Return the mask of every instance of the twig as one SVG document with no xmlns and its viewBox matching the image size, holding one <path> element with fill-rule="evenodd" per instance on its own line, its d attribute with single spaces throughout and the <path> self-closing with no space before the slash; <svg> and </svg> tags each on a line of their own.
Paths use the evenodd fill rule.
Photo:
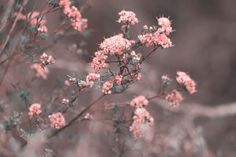
<svg viewBox="0 0 236 157">
<path fill-rule="evenodd" d="M 8 43 L 11 36 L 11 34 L 12 34 L 18 20 L 19 13 L 20 14 L 23 10 L 24 6 L 28 3 L 28 0 L 24 0 L 22 6 L 21 6 L 17 15 L 15 18 L 15 19 L 9 32 L 3 45 L 0 50 L 0 56 L 1 56 Z"/>
<path fill-rule="evenodd" d="M 106 95 L 102 95 L 99 97 L 84 109 L 79 113 L 72 119 L 63 127 L 55 131 L 50 135 L 49 134 L 48 138 L 51 138 L 55 136 L 70 126 L 78 119 L 86 112 L 94 105 Z"/>
<path fill-rule="evenodd" d="M 5 10 L 5 12 L 2 18 L 0 25 L 0 31 L 1 33 L 6 26 L 8 21 L 8 19 L 11 14 L 10 14 L 12 10 L 15 0 L 9 0 Z"/>
</svg>

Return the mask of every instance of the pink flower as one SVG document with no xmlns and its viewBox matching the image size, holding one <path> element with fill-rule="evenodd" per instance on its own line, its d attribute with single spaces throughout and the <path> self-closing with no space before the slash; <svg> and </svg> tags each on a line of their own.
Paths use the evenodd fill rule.
<svg viewBox="0 0 236 157">
<path fill-rule="evenodd" d="M 135 138 L 138 138 L 143 136 L 143 128 L 146 127 L 151 127 L 153 125 L 154 121 L 153 117 L 152 117 L 146 109 L 142 107 L 138 108 L 136 108 L 134 112 L 133 121 L 133 122 L 129 128 L 129 129 L 133 134 Z"/>
<path fill-rule="evenodd" d="M 159 26 L 161 26 L 160 30 L 166 34 L 167 35 L 168 35 L 173 31 L 171 26 L 171 22 L 168 18 L 164 17 L 161 17 L 157 19 Z"/>
<path fill-rule="evenodd" d="M 132 42 L 127 39 L 124 38 L 122 34 L 118 34 L 118 35 L 113 36 L 104 40 L 100 45 L 100 49 L 104 51 L 104 53 L 108 54 L 109 52 L 110 54 L 111 55 L 115 55 L 113 54 L 118 53 L 120 56 L 123 52 L 123 51 L 131 46 Z"/>
<path fill-rule="evenodd" d="M 46 67 L 44 68 L 39 64 L 33 64 L 33 66 L 32 64 L 30 68 L 34 70 L 35 70 L 36 74 L 36 77 L 40 77 L 44 79 L 47 79 L 47 76 L 49 72 L 48 71 Z"/>
<path fill-rule="evenodd" d="M 140 107 L 147 106 L 149 102 L 144 96 L 139 96 L 135 98 L 130 102 L 130 105 L 133 107 Z"/>
<path fill-rule="evenodd" d="M 54 128 L 58 129 L 64 126 L 65 126 L 65 119 L 62 113 L 61 112 L 57 112 L 57 113 L 52 114 L 47 117 L 49 118 L 51 127 Z"/>
<path fill-rule="evenodd" d="M 104 94 L 110 94 L 113 92 L 111 90 L 113 86 L 113 83 L 109 81 L 107 81 L 103 84 L 102 91 Z"/>
<path fill-rule="evenodd" d="M 80 32 L 84 31 L 87 27 L 87 19 L 82 18 L 80 11 L 74 6 L 71 4 L 70 0 L 59 0 L 59 6 L 63 8 L 64 13 L 69 19 L 70 17 L 71 24 L 74 29 Z"/>
<path fill-rule="evenodd" d="M 95 81 L 100 78 L 100 74 L 94 73 L 89 73 L 86 77 L 86 81 L 89 86 L 92 87 L 93 86 Z"/>
<path fill-rule="evenodd" d="M 123 11 L 119 12 L 119 16 L 120 16 L 118 20 L 118 22 L 124 24 L 128 24 L 126 23 L 133 25 L 139 22 L 137 18 L 136 19 L 136 14 L 134 12 L 130 11 L 121 10 Z"/>
<path fill-rule="evenodd" d="M 166 35 L 166 34 L 161 33 L 160 35 L 159 31 L 156 31 L 153 35 L 153 43 L 156 45 L 158 45 L 162 47 L 163 48 L 168 48 L 173 46 L 171 41 Z"/>
<path fill-rule="evenodd" d="M 37 116 L 38 115 L 42 112 L 41 108 L 41 104 L 36 103 L 32 104 L 29 108 L 29 110 L 28 114 L 31 119 L 33 116 Z"/>
<path fill-rule="evenodd" d="M 146 47 L 149 47 L 153 45 L 153 38 L 151 33 L 145 33 L 147 34 L 139 35 L 138 38 L 143 45 L 144 43 Z"/>
<path fill-rule="evenodd" d="M 61 103 L 65 105 L 68 104 L 69 104 L 70 100 L 69 102 L 69 99 L 63 98 Z"/>
<path fill-rule="evenodd" d="M 40 56 L 40 60 L 43 65 L 46 65 L 55 63 L 55 59 L 51 56 L 50 56 L 45 53 L 44 53 Z"/>
<path fill-rule="evenodd" d="M 196 85 L 195 81 L 191 79 L 189 75 L 188 76 L 185 72 L 179 71 L 177 73 L 176 79 L 178 83 L 184 85 L 184 86 L 186 89 L 190 94 L 194 94 L 196 91 Z"/>
<path fill-rule="evenodd" d="M 27 17 L 30 18 L 30 21 L 29 21 L 32 26 L 36 26 L 39 28 L 37 28 L 39 32 L 43 32 L 46 33 L 48 31 L 46 25 L 46 19 L 43 15 L 43 17 L 41 17 L 39 12 L 35 11 L 31 13 L 28 13 Z"/>
<path fill-rule="evenodd" d="M 168 93 L 165 97 L 165 101 L 166 99 L 169 103 L 171 105 L 175 107 L 178 107 L 183 100 L 183 96 L 180 94 L 182 93 L 180 93 L 176 90 L 171 91 L 169 94 Z"/>
<path fill-rule="evenodd" d="M 121 85 L 123 76 L 121 75 L 116 75 L 114 81 L 117 85 Z"/>
<path fill-rule="evenodd" d="M 96 53 L 95 51 L 95 56 L 92 61 L 91 63 L 91 67 L 96 71 L 94 72 L 98 72 L 103 68 L 107 67 L 109 65 L 106 63 L 106 59 L 109 57 L 106 55 L 105 55 L 104 51 L 97 51 Z"/>
</svg>

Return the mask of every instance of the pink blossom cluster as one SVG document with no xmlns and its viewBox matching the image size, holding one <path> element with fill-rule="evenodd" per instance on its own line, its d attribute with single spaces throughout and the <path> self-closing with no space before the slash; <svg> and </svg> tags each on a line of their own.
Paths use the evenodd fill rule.
<svg viewBox="0 0 236 157">
<path fill-rule="evenodd" d="M 93 76 L 97 76 L 93 79 L 97 79 L 98 74 L 103 68 L 107 68 L 109 64 L 106 63 L 108 56 L 114 56 L 115 54 L 120 55 L 122 55 L 124 50 L 128 49 L 131 46 L 132 42 L 127 39 L 124 38 L 122 34 L 118 34 L 118 35 L 113 36 L 104 40 L 100 45 L 100 50 L 96 52 L 95 51 L 95 56 L 92 61 L 91 63 L 91 67 L 93 68 L 95 72 L 93 75 Z M 114 82 L 117 85 L 121 85 L 121 84 L 123 77 L 122 75 L 116 75 L 113 81 L 107 81 L 103 84 L 102 88 L 102 92 L 105 94 L 111 94 L 112 91 L 111 90 L 113 86 Z M 93 85 L 94 80 L 91 80 L 90 82 L 89 78 L 86 78 L 86 82 L 90 84 L 91 85 Z"/>
<path fill-rule="evenodd" d="M 113 82 L 109 81 L 107 81 L 103 84 L 102 88 L 102 92 L 105 94 L 111 94 L 112 92 Z"/>
<path fill-rule="evenodd" d="M 178 71 L 177 74 L 176 79 L 179 84 L 184 85 L 184 86 L 186 89 L 190 94 L 194 94 L 196 91 L 196 82 L 190 78 L 190 76 L 184 72 L 180 71 Z"/>
<path fill-rule="evenodd" d="M 157 19 L 158 23 L 159 27 L 160 26 L 159 30 L 161 31 L 159 32 L 163 32 L 167 35 L 169 35 L 172 31 L 173 33 L 173 30 L 171 26 L 171 22 L 168 18 L 164 17 L 161 17 Z"/>
<path fill-rule="evenodd" d="M 138 138 L 143 136 L 143 131 L 144 131 L 146 130 L 142 130 L 146 127 L 151 127 L 153 125 L 154 121 L 153 117 L 152 117 L 146 109 L 142 107 L 140 107 L 135 109 L 133 118 L 133 122 L 129 128 L 129 129 L 133 134 L 135 138 Z"/>
<path fill-rule="evenodd" d="M 42 112 L 41 105 L 42 104 L 34 103 L 29 107 L 29 111 L 28 114 L 31 119 L 33 116 L 37 116 L 38 115 Z"/>
<path fill-rule="evenodd" d="M 125 38 L 124 38 L 122 34 L 118 34 L 106 39 L 100 44 L 100 48 L 104 53 L 105 54 L 115 55 L 113 54 L 118 53 L 120 55 L 122 54 L 124 50 L 130 47 L 132 43 L 133 42 L 129 40 Z"/>
<path fill-rule="evenodd" d="M 133 99 L 132 100 L 130 103 L 131 106 L 134 107 L 143 107 L 148 105 L 149 101 L 143 96 L 139 96 L 137 97 L 136 97 Z"/>
<path fill-rule="evenodd" d="M 76 7 L 71 4 L 70 0 L 59 0 L 59 6 L 63 8 L 63 11 L 66 16 L 70 19 L 72 27 L 76 30 L 80 32 L 84 31 L 87 27 L 87 19 L 83 18 L 82 17 L 80 12 Z"/>
<path fill-rule="evenodd" d="M 47 55 L 46 53 L 44 53 L 40 56 L 40 60 L 42 64 L 42 65 L 46 65 L 55 63 L 55 59 L 50 55 Z"/>
<path fill-rule="evenodd" d="M 40 79 L 40 77 L 44 79 L 45 80 L 46 80 L 49 72 L 47 68 L 45 67 L 43 68 L 41 64 L 40 64 L 34 63 L 36 64 L 32 64 L 30 68 L 34 70 L 36 73 L 36 77 L 39 77 Z"/>
<path fill-rule="evenodd" d="M 173 90 L 165 96 L 165 100 L 167 100 L 171 106 L 176 107 L 178 107 L 183 100 L 183 97 L 181 93 L 174 89 L 175 90 Z"/>
<path fill-rule="evenodd" d="M 47 27 L 46 26 L 46 19 L 43 15 L 43 17 L 40 17 L 40 13 L 36 11 L 30 13 L 28 13 L 27 17 L 28 17 L 30 21 L 29 21 L 32 26 L 36 26 L 38 31 L 43 33 L 47 33 L 48 31 Z"/>
<path fill-rule="evenodd" d="M 96 53 L 95 51 L 95 56 L 92 61 L 91 63 L 91 67 L 96 71 L 94 72 L 98 72 L 102 69 L 109 66 L 108 65 L 106 62 L 106 59 L 109 57 L 102 51 L 97 51 Z"/>
<path fill-rule="evenodd" d="M 137 18 L 135 13 L 131 11 L 127 11 L 123 10 L 119 12 L 119 16 L 120 16 L 118 20 L 118 22 L 126 25 L 127 24 L 134 25 L 138 23 L 139 21 Z"/>
<path fill-rule="evenodd" d="M 132 119 L 133 119 L 133 121 L 129 129 L 133 134 L 135 138 L 142 137 L 143 135 L 143 128 L 145 127 L 149 127 L 153 125 L 154 120 L 153 118 L 145 108 L 145 106 L 147 106 L 149 102 L 144 96 L 137 96 L 139 97 L 135 97 L 130 103 L 131 106 L 134 107 L 135 107 L 134 115 Z"/>
<path fill-rule="evenodd" d="M 86 77 L 86 83 L 91 87 L 94 85 L 95 81 L 99 79 L 100 78 L 100 74 L 94 73 L 89 73 Z"/>
<path fill-rule="evenodd" d="M 168 37 L 172 31 L 171 23 L 169 19 L 164 17 L 161 17 L 157 19 L 160 27 L 159 28 L 144 26 L 144 33 L 138 36 L 139 39 L 141 43 L 145 45 L 147 47 L 149 47 L 153 45 L 162 47 L 163 48 L 168 48 L 173 46 L 171 41 L 169 37 Z"/>
<path fill-rule="evenodd" d="M 50 126 L 53 128 L 59 129 L 60 128 L 64 126 L 65 126 L 65 119 L 62 113 L 61 112 L 57 112 L 57 113 L 52 114 L 48 116 L 48 117 L 50 121 Z"/>
<path fill-rule="evenodd" d="M 121 75 L 116 75 L 114 81 L 117 85 L 121 85 L 123 76 Z"/>
</svg>

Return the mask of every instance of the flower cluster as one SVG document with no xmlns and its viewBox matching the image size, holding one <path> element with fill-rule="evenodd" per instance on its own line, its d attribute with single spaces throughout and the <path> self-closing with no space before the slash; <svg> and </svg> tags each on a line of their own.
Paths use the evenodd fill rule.
<svg viewBox="0 0 236 157">
<path fill-rule="evenodd" d="M 47 33 L 48 30 L 46 26 L 46 20 L 45 16 L 40 15 L 40 13 L 36 11 L 33 12 L 29 13 L 28 13 L 27 17 L 28 17 L 30 21 L 29 21 L 32 26 L 37 27 L 37 29 L 38 31 L 43 33 Z"/>
<path fill-rule="evenodd" d="M 40 57 L 41 64 L 45 66 L 51 64 L 55 63 L 55 59 L 51 56 L 50 56 L 45 53 L 43 53 Z"/>
<path fill-rule="evenodd" d="M 64 126 L 65 126 L 65 119 L 62 113 L 61 112 L 57 112 L 57 113 L 52 114 L 47 117 L 49 118 L 51 127 L 54 128 L 58 129 Z"/>
<path fill-rule="evenodd" d="M 149 27 L 145 25 L 144 28 L 143 34 L 138 36 L 139 39 L 141 43 L 145 45 L 146 47 L 155 46 L 159 46 L 163 48 L 168 48 L 173 46 L 171 41 L 169 37 L 168 37 L 173 30 L 172 31 L 171 23 L 169 19 L 164 17 L 161 17 L 157 19 L 158 21 L 159 27 Z"/>
<path fill-rule="evenodd" d="M 29 110 L 28 114 L 31 119 L 33 116 L 37 116 L 38 115 L 42 112 L 41 105 L 42 104 L 35 103 L 33 104 L 29 107 Z"/>
<path fill-rule="evenodd" d="M 94 73 L 89 73 L 86 77 L 86 83 L 91 87 L 94 85 L 95 81 L 99 79 L 100 78 L 100 74 Z"/>
<path fill-rule="evenodd" d="M 117 85 L 121 85 L 123 76 L 121 75 L 116 75 L 114 81 Z"/>
<path fill-rule="evenodd" d="M 139 96 L 135 98 L 130 102 L 130 105 L 133 107 L 143 107 L 148 105 L 149 101 L 143 96 Z"/>
<path fill-rule="evenodd" d="M 153 118 L 145 108 L 141 107 L 142 108 L 136 108 L 134 112 L 133 121 L 133 122 L 130 127 L 129 129 L 133 134 L 135 138 L 138 138 L 143 136 L 143 132 L 146 130 L 143 130 L 147 127 L 151 127 L 153 125 L 154 121 L 154 119 Z"/>
<path fill-rule="evenodd" d="M 38 64 L 36 63 L 32 65 L 31 66 L 30 68 L 34 70 L 36 73 L 36 77 L 39 77 L 40 79 L 40 77 L 44 79 L 45 80 L 46 80 L 49 72 L 47 68 L 45 67 L 43 68 L 41 64 Z"/>
<path fill-rule="evenodd" d="M 105 94 L 110 94 L 113 92 L 111 90 L 113 86 L 113 83 L 109 81 L 107 81 L 103 84 L 102 88 L 102 92 Z"/>
<path fill-rule="evenodd" d="M 181 93 L 174 89 L 175 90 L 173 90 L 165 96 L 165 100 L 167 100 L 171 106 L 176 107 L 178 107 L 183 100 L 183 95 L 182 97 Z"/>
<path fill-rule="evenodd" d="M 169 35 L 172 31 L 173 33 L 173 30 L 171 26 L 171 22 L 168 18 L 164 17 L 161 17 L 157 19 L 159 27 L 160 26 L 162 27 L 159 28 L 161 33 L 162 32 L 163 32 L 167 35 Z"/>
<path fill-rule="evenodd" d="M 122 34 L 118 34 L 106 39 L 100 44 L 100 48 L 104 53 L 105 54 L 115 55 L 113 54 L 118 53 L 120 55 L 122 54 L 124 50 L 130 47 L 132 43 L 133 42 L 129 40 L 124 38 Z"/>
<path fill-rule="evenodd" d="M 120 16 L 118 20 L 119 23 L 127 25 L 126 24 L 134 25 L 138 23 L 139 22 L 137 18 L 135 13 L 131 11 L 127 11 L 123 10 L 119 12 L 119 16 Z"/>
<path fill-rule="evenodd" d="M 148 105 L 148 100 L 143 96 L 139 96 L 135 98 L 130 102 L 130 104 L 131 106 L 136 108 L 135 109 L 133 119 L 133 121 L 129 129 L 133 134 L 135 138 L 142 137 L 143 135 L 143 131 L 145 130 L 141 130 L 145 127 L 149 127 L 153 125 L 154 120 L 152 116 L 149 113 L 144 107 Z"/>
<path fill-rule="evenodd" d="M 91 63 L 91 67 L 93 68 L 95 72 L 99 72 L 102 68 L 108 67 L 108 63 L 107 65 L 106 60 L 108 57 L 103 51 L 97 51 L 96 53 L 95 51 L 95 56 L 92 61 Z"/>
<path fill-rule="evenodd" d="M 72 27 L 76 30 L 80 32 L 84 31 L 87 27 L 87 19 L 83 18 L 82 17 L 80 12 L 76 7 L 71 4 L 70 0 L 59 0 L 59 6 L 63 8 L 63 11 L 66 16 L 70 19 Z"/>
<path fill-rule="evenodd" d="M 179 72 L 178 70 L 176 79 L 179 84 L 183 85 L 190 94 L 194 94 L 196 91 L 196 85 L 195 81 L 191 79 L 189 75 L 184 72 L 180 71 Z"/>
</svg>

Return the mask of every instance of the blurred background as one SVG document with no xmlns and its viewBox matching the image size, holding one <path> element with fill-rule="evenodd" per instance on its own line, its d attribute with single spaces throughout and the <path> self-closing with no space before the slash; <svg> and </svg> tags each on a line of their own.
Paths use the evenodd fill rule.
<svg viewBox="0 0 236 157">
<path fill-rule="evenodd" d="M 132 32 L 134 38 L 144 24 L 150 25 L 157 24 L 156 17 L 165 16 L 170 17 L 175 31 L 171 36 L 172 41 L 175 46 L 171 48 L 163 50 L 158 50 L 145 64 L 143 68 L 143 76 L 142 80 L 128 90 L 125 95 L 115 96 L 105 101 L 131 100 L 136 94 L 153 95 L 158 88 L 160 83 L 160 77 L 164 74 L 174 77 L 177 70 L 186 71 L 197 83 L 197 88 L 198 92 L 192 96 L 186 96 L 184 103 L 191 111 L 191 105 L 198 105 L 210 107 L 215 107 L 236 102 L 236 75 L 235 71 L 236 65 L 236 9 L 236 0 L 137 0 L 88 0 L 86 1 L 78 1 L 77 6 L 81 4 L 88 3 L 88 7 L 82 12 L 83 16 L 88 19 L 89 37 L 85 38 L 79 34 L 73 34 L 62 39 L 58 44 L 53 46 L 49 51 L 54 55 L 57 61 L 50 69 L 50 74 L 47 81 L 41 80 L 34 81 L 30 90 L 33 96 L 39 95 L 33 99 L 38 101 L 50 96 L 53 91 L 56 80 L 63 81 L 68 74 L 80 77 L 86 73 L 93 54 L 98 48 L 99 43 L 104 39 L 120 32 L 120 26 L 117 22 L 118 18 L 118 13 L 122 10 L 129 10 L 135 12 L 140 22 L 137 26 L 134 26 Z M 150 145 L 146 145 L 144 141 L 135 144 L 127 142 L 129 146 L 143 153 L 134 153 L 129 148 L 122 156 L 142 156 L 153 157 L 166 156 L 185 157 L 195 156 L 210 157 L 214 156 L 221 157 L 236 157 L 236 116 L 226 116 L 222 118 L 214 118 L 198 117 L 193 120 L 193 124 L 194 134 L 190 141 L 183 144 L 183 148 L 179 146 L 183 139 L 188 139 L 190 135 L 185 135 L 185 123 L 182 128 L 183 121 L 188 117 L 181 113 L 169 111 L 158 106 L 154 102 L 150 108 L 152 114 L 156 121 L 157 131 L 148 140 Z M 68 136 L 63 136 L 58 139 L 53 139 L 49 147 L 55 150 L 55 154 L 62 154 L 62 156 L 101 157 L 111 156 L 112 151 L 105 147 L 110 144 L 112 138 L 101 131 L 106 127 L 99 123 L 92 122 L 71 128 L 79 132 L 79 137 L 70 139 L 68 143 L 61 144 L 57 141 L 62 141 Z M 26 84 L 25 75 L 32 75 L 28 67 L 30 62 L 26 62 L 10 69 L 7 74 L 4 82 L 0 89 L 0 95 L 2 100 L 6 98 L 6 93 L 11 87 L 10 83 L 23 79 Z M 47 24 L 49 31 L 53 31 L 57 23 L 61 19 L 57 12 L 51 15 L 47 16 Z M 78 101 L 86 103 L 98 94 L 96 92 L 88 92 Z M 193 148 L 196 144 L 199 147 L 205 147 L 201 153 L 195 152 L 190 156 L 186 150 Z M 8 0 L 0 0 L 1 6 L 0 15 L 4 14 Z M 160 142 L 164 135 L 166 140 L 171 143 L 166 147 L 162 148 Z M 25 12 L 30 11 L 34 3 L 34 0 L 30 0 L 26 8 Z M 70 52 L 82 48 L 84 52 L 83 54 Z M 8 100 L 12 104 L 9 106 L 16 106 L 14 102 Z M 44 2 L 38 1 L 39 4 Z"/>
</svg>

